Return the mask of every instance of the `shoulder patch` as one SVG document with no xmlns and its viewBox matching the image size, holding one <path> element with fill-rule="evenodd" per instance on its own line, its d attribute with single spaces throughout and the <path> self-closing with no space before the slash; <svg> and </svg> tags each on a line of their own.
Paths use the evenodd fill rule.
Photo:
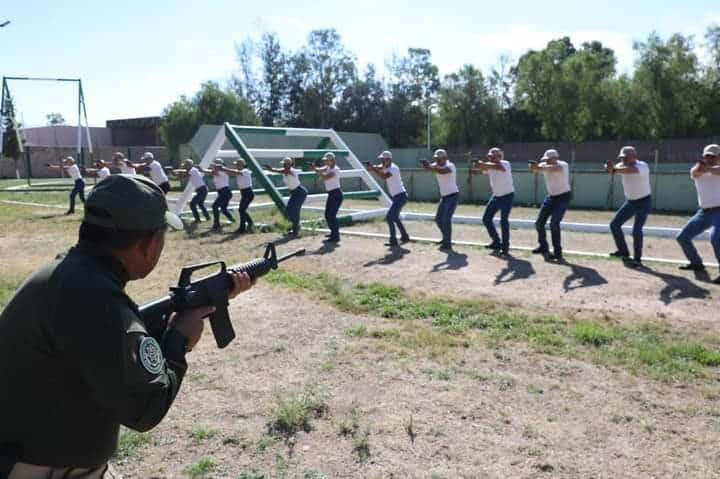
<svg viewBox="0 0 720 479">
<path fill-rule="evenodd" d="M 142 339 L 139 344 L 138 356 L 143 367 L 151 374 L 158 374 L 162 372 L 164 364 L 164 358 L 159 343 L 152 337 L 147 336 Z"/>
</svg>

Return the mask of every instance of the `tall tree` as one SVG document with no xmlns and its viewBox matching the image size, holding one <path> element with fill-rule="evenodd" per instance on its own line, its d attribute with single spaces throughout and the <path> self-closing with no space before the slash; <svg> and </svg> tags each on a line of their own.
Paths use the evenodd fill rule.
<svg viewBox="0 0 720 479">
<path fill-rule="evenodd" d="M 221 124 L 225 122 L 240 124 L 255 125 L 259 123 L 259 119 L 250 104 L 243 98 L 238 97 L 232 90 L 222 88 L 215 82 L 205 82 L 192 99 L 182 95 L 177 101 L 166 107 L 163 113 L 161 123 L 161 133 L 170 150 L 172 158 L 176 158 L 179 145 L 189 142 L 201 124 Z"/>
<path fill-rule="evenodd" d="M 22 129 L 22 124 L 15 124 L 15 105 L 13 97 L 8 92 L 5 98 L 5 110 L 4 125 L 0 125 L 0 128 L 4 128 L 3 135 L 3 155 L 12 158 L 17 162 L 21 156 L 18 129 Z"/>
<path fill-rule="evenodd" d="M 363 78 L 356 78 L 352 84 L 346 87 L 337 106 L 336 117 L 333 123 L 336 128 L 346 131 L 354 131 L 377 132 L 381 131 L 383 123 L 383 114 L 385 106 L 385 102 L 383 85 L 376 77 L 376 68 L 370 63 L 367 67 Z"/>
<path fill-rule="evenodd" d="M 478 143 L 495 143 L 498 138 L 498 114 L 499 106 L 496 98 L 490 94 L 481 71 L 472 65 L 465 65 L 456 72 L 446 76 L 443 85 L 440 89 L 439 104 L 442 121 L 441 125 L 444 135 L 444 143 L 469 147 Z"/>
</svg>

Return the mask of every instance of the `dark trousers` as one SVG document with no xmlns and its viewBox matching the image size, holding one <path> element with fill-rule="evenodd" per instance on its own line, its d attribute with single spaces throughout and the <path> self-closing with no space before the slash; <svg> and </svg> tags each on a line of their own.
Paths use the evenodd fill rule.
<svg viewBox="0 0 720 479">
<path fill-rule="evenodd" d="M 337 214 L 343 201 L 343 194 L 341 188 L 337 188 L 328 192 L 325 210 L 325 218 L 330 230 L 330 239 L 339 239 L 339 224 L 337 218 Z"/>
<path fill-rule="evenodd" d="M 193 216 L 196 221 L 200 221 L 200 217 L 197 210 L 200 209 L 206 219 L 211 218 L 206 208 L 204 203 L 208 193 L 208 190 L 206 186 L 201 186 L 195 190 L 195 194 L 190 202 L 190 206 Z"/>
<path fill-rule="evenodd" d="M 635 200 L 626 200 L 625 202 L 617 212 L 610 224 L 610 229 L 612 234 L 618 251 L 624 256 L 629 256 L 629 250 L 622 229 L 622 225 L 635 215 L 635 219 L 632 232 L 634 252 L 634 259 L 640 261 L 642 256 L 643 240 L 643 227 L 646 221 L 652 206 L 651 195 Z"/>
<path fill-rule="evenodd" d="M 683 228 L 676 238 L 682 249 L 685 255 L 691 264 L 702 264 L 702 260 L 692 242 L 693 238 L 712 226 L 710 241 L 714 251 L 717 260 L 720 264 L 720 207 L 709 209 L 699 209 L 696 213 Z"/>
<path fill-rule="evenodd" d="M 250 216 L 247 212 L 248 207 L 255 197 L 252 187 L 244 188 L 245 189 L 240 190 L 241 194 L 241 198 L 239 204 L 239 210 L 240 222 L 239 231 L 244 231 L 248 228 L 251 228 L 253 224 L 252 218 Z"/>
<path fill-rule="evenodd" d="M 392 197 L 392 203 L 386 215 L 385 220 L 388 224 L 389 228 L 390 242 L 396 242 L 396 224 L 401 234 L 401 239 L 405 240 L 409 238 L 406 230 L 400 219 L 400 213 L 407 201 L 407 192 L 401 192 Z"/>
<path fill-rule="evenodd" d="M 217 197 L 213 203 L 212 206 L 214 222 L 214 227 L 219 227 L 219 211 L 221 210 L 224 215 L 232 222 L 235 221 L 233 216 L 228 210 L 228 205 L 232 197 L 232 193 L 229 187 L 224 187 L 217 191 Z"/>
<path fill-rule="evenodd" d="M 292 230 L 296 235 L 300 230 L 300 225 L 301 209 L 308 193 L 304 186 L 301 185 L 292 190 L 286 206 L 286 213 L 288 218 L 292 224 Z"/>
<path fill-rule="evenodd" d="M 74 186 L 70 193 L 69 198 L 69 211 L 74 213 L 75 205 L 75 199 L 76 195 L 79 195 L 80 200 L 84 205 L 85 201 L 84 189 L 85 185 L 83 179 L 76 179 L 74 185 Z"/>
<path fill-rule="evenodd" d="M 507 252 L 509 248 L 509 236 L 510 232 L 509 219 L 509 215 L 513 205 L 514 193 L 510 193 L 499 197 L 493 195 L 488 202 L 482 220 L 490 237 L 493 245 L 500 245 L 502 251 Z M 494 224 L 493 219 L 499 209 L 501 216 L 500 221 L 502 237 L 502 241 L 499 237 Z"/>
<path fill-rule="evenodd" d="M 540 248 L 547 251 L 548 247 L 545 228 L 548 218 L 550 218 L 550 224 L 551 236 L 554 252 L 557 255 L 562 254 L 561 235 L 560 224 L 569 205 L 571 194 L 570 192 L 559 195 L 553 196 L 548 195 L 544 200 L 539 211 L 536 223 L 536 228 L 538 235 L 538 243 Z"/>
<path fill-rule="evenodd" d="M 436 213 L 435 221 L 442 234 L 442 244 L 445 246 L 451 246 L 452 224 L 452 218 L 457 206 L 460 194 L 456 193 L 441 197 Z"/>
<path fill-rule="evenodd" d="M 158 185 L 161 190 L 166 194 L 168 193 L 170 189 L 170 185 L 169 182 L 165 182 Z"/>
</svg>

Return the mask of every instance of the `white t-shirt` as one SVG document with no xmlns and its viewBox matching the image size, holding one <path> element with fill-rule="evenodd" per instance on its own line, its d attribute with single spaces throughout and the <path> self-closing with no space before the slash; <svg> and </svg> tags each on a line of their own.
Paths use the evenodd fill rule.
<svg viewBox="0 0 720 479">
<path fill-rule="evenodd" d="M 700 208 L 704 209 L 720 207 L 720 176 L 712 174 L 708 172 L 697 178 L 693 178 L 696 186 L 698 198 L 698 203 Z"/>
<path fill-rule="evenodd" d="M 625 195 L 628 200 L 637 200 L 649 196 L 651 193 L 649 167 L 646 162 L 637 160 L 634 165 L 638 171 L 637 173 L 625 174 L 620 174 Z"/>
<path fill-rule="evenodd" d="M 450 170 L 450 172 L 446 174 L 436 174 L 436 178 L 438 183 L 441 197 L 447 196 L 459 192 L 456 180 L 456 168 L 454 164 L 448 160 L 447 160 L 444 166 Z"/>
<path fill-rule="evenodd" d="M 252 188 L 252 171 L 246 168 L 240 171 L 242 174 L 236 177 L 238 188 L 241 189 Z"/>
<path fill-rule="evenodd" d="M 150 170 L 150 176 L 153 181 L 158 185 L 168 182 L 168 178 L 163 169 L 161 165 L 157 160 L 153 160 L 148 166 Z"/>
<path fill-rule="evenodd" d="M 327 192 L 340 188 L 340 170 L 337 166 L 330 168 L 328 167 L 325 174 L 334 173 L 334 177 L 324 180 L 325 188 Z"/>
<path fill-rule="evenodd" d="M 205 186 L 203 176 L 200 172 L 196 167 L 191 167 L 187 174 L 190 182 L 195 190 L 204 186 Z"/>
<path fill-rule="evenodd" d="M 569 173 L 569 167 L 567 162 L 563 161 L 557 161 L 556 165 L 561 167 L 561 171 L 550 171 L 542 170 L 547 191 L 550 196 L 555 196 L 570 192 Z"/>
<path fill-rule="evenodd" d="M 290 168 L 290 172 L 293 174 L 282 174 L 283 182 L 288 189 L 292 191 L 293 190 L 300 186 L 299 174 L 301 170 L 293 168 Z"/>
<path fill-rule="evenodd" d="M 68 173 L 73 180 L 83 179 L 82 178 L 82 176 L 78 166 L 75 164 L 72 165 L 66 168 L 67 173 Z"/>
<path fill-rule="evenodd" d="M 391 164 L 388 168 L 382 169 L 385 174 L 389 173 L 392 175 L 388 177 L 387 176 L 386 181 L 389 193 L 391 197 L 401 193 L 406 192 L 400 172 L 399 167 L 395 163 L 391 163 Z"/>
<path fill-rule="evenodd" d="M 126 174 L 135 175 L 137 170 L 133 167 L 122 162 L 119 164 L 119 168 L 122 174 Z"/>
<path fill-rule="evenodd" d="M 98 181 L 101 181 L 106 178 L 110 176 L 110 171 L 108 167 L 103 167 L 97 171 L 97 175 Z"/>
<path fill-rule="evenodd" d="M 224 171 L 220 171 L 213 174 L 213 179 L 215 186 L 216 190 L 219 190 L 223 188 L 229 187 L 229 177 Z"/>
<path fill-rule="evenodd" d="M 506 160 L 501 160 L 500 163 L 505 169 L 504 171 L 493 169 L 486 170 L 482 172 L 488 176 L 493 195 L 498 197 L 507 195 L 514 192 L 514 187 L 510 162 Z"/>
</svg>

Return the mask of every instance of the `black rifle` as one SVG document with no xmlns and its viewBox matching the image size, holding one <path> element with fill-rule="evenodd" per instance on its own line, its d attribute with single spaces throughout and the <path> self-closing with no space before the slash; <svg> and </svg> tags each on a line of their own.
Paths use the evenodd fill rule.
<svg viewBox="0 0 720 479">
<path fill-rule="evenodd" d="M 277 268 L 279 263 L 295 256 L 303 255 L 306 250 L 302 249 L 278 258 L 274 243 L 268 243 L 263 257 L 233 267 L 228 270 L 224 261 L 215 261 L 182 267 L 177 287 L 171 287 L 169 295 L 138 307 L 140 315 L 152 336 L 161 336 L 165 330 L 171 313 L 206 306 L 215 306 L 215 312 L 209 315 L 210 325 L 218 347 L 223 349 L 236 337 L 228 312 L 228 293 L 233 287 L 232 272 L 245 272 L 254 280 Z M 214 265 L 220 265 L 220 271 L 193 282 L 191 278 L 193 272 Z"/>
</svg>

